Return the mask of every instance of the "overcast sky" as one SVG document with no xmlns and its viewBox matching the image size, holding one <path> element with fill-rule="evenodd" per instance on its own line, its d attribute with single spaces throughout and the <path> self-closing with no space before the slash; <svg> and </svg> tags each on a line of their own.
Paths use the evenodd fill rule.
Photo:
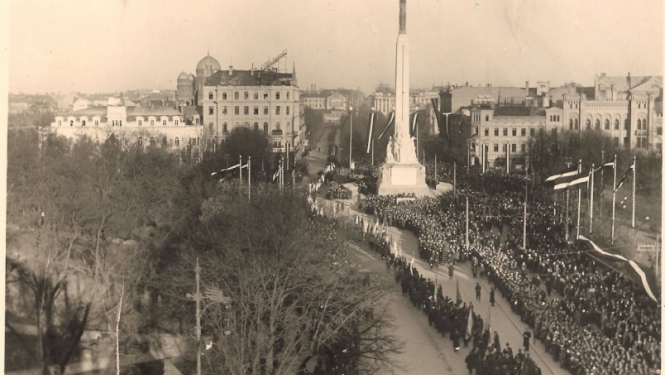
<svg viewBox="0 0 665 375">
<path fill-rule="evenodd" d="M 209 52 L 224 68 L 249 69 L 252 63 L 257 67 L 286 48 L 289 52 L 281 65 L 290 71 L 295 62 L 300 88 L 315 84 L 317 88 L 358 87 L 367 95 L 381 82 L 394 86 L 395 46 L 398 29 L 399 0 L 217 0 L 213 1 L 115 0 L 13 0 L 10 6 L 9 92 L 105 92 L 135 89 L 175 89 L 176 76 L 183 71 L 195 73 L 196 63 Z M 553 86 L 572 81 L 592 86 L 595 73 L 605 72 L 612 75 L 663 75 L 663 1 L 656 0 L 407 0 L 407 28 L 410 44 L 411 87 L 424 87 L 448 83 L 460 83 L 523 86 L 526 81 L 550 81 Z"/>
</svg>

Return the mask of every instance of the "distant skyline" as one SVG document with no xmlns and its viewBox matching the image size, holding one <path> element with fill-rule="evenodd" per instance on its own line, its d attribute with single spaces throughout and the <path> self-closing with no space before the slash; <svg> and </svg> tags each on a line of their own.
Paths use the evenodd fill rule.
<svg viewBox="0 0 665 375">
<path fill-rule="evenodd" d="M 299 86 L 304 90 L 314 84 L 319 88 L 359 88 L 369 95 L 380 82 L 393 86 L 395 64 L 395 44 L 398 31 L 398 0 L 284 0 L 202 1 L 195 2 L 142 0 L 51 1 L 39 0 L 15 0 L 10 3 L 9 88 L 10 93 L 79 92 L 112 92 L 141 89 L 175 89 L 177 76 L 182 71 L 194 73 L 196 65 L 208 52 L 220 62 L 222 68 L 248 69 L 259 66 L 286 48 L 289 55 L 280 64 L 290 72 L 295 62 Z M 593 86 L 594 74 L 604 72 L 610 75 L 663 75 L 663 4 L 661 0 L 628 1 L 580 0 L 537 1 L 531 0 L 407 0 L 407 31 L 410 43 L 411 85 L 415 89 L 448 83 L 522 87 L 526 82 L 549 81 L 554 87 L 570 81 Z"/>
</svg>

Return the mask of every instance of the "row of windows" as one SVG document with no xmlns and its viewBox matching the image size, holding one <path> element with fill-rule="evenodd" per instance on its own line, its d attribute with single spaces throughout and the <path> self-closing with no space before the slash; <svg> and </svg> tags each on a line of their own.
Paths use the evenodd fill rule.
<svg viewBox="0 0 665 375">
<path fill-rule="evenodd" d="M 647 130 L 647 119 L 638 119 L 637 124 L 637 130 Z M 572 119 L 569 122 L 569 129 L 573 130 L 578 130 L 576 118 L 574 121 L 574 123 Z M 605 119 L 603 126 L 604 130 L 611 130 L 611 124 L 609 119 Z M 594 123 L 594 130 L 601 130 L 601 123 L 600 119 L 596 119 Z M 620 130 L 620 123 L 618 119 L 615 119 L 613 125 L 613 130 Z M 585 124 L 587 130 L 591 129 L 591 119 L 587 119 Z M 624 122 L 624 129 L 629 130 L 630 124 L 628 118 Z"/>
<path fill-rule="evenodd" d="M 234 99 L 239 101 L 240 97 L 240 92 L 236 91 L 234 94 Z M 213 100 L 214 98 L 214 92 L 211 90 L 208 94 L 208 99 Z M 253 94 L 253 99 L 258 101 L 259 97 L 259 93 L 255 91 Z M 269 93 L 264 91 L 263 95 L 263 99 L 268 101 L 269 97 Z M 280 100 L 281 94 L 278 90 L 275 94 L 275 100 Z M 245 91 L 243 95 L 243 99 L 248 100 L 249 98 L 249 92 Z M 223 91 L 222 94 L 222 100 L 227 100 L 227 92 Z M 290 100 L 290 92 L 286 91 L 286 100 Z"/>
<path fill-rule="evenodd" d="M 473 121 L 477 121 L 477 122 L 481 121 L 481 115 L 479 114 L 474 114 L 473 117 Z M 488 122 L 490 121 L 490 116 L 488 115 L 485 116 L 485 121 Z"/>
<path fill-rule="evenodd" d="M 117 126 L 121 127 L 123 122 L 121 121 L 123 120 L 111 120 L 111 126 Z M 162 125 L 166 126 L 168 124 L 168 120 L 162 120 Z M 81 126 L 86 126 L 86 120 L 81 120 Z M 174 121 L 174 125 L 178 126 L 179 124 L 179 120 L 177 119 L 175 120 Z M 95 119 L 94 124 L 95 126 L 99 126 L 99 121 Z M 138 125 L 141 126 L 143 125 L 143 120 L 138 120 Z M 74 120 L 70 120 L 69 123 L 70 126 L 74 126 Z M 150 125 L 155 125 L 155 120 L 150 120 Z M 58 126 L 62 126 L 62 122 L 60 119 L 58 122 Z"/>
<path fill-rule="evenodd" d="M 517 152 L 517 144 L 511 144 L 511 152 Z M 499 152 L 499 144 L 495 142 L 493 149 L 494 152 Z M 526 144 L 521 144 L 521 152 L 524 153 L 526 152 Z M 502 152 L 506 152 L 508 144 L 503 144 L 502 147 Z"/>
<path fill-rule="evenodd" d="M 524 137 L 525 135 L 526 137 L 526 128 L 521 128 L 520 131 L 520 136 Z M 535 129 L 533 128 L 529 128 L 530 136 L 534 136 L 535 134 Z M 494 136 L 499 136 L 499 128 L 494 128 Z M 503 128 L 503 136 L 508 136 L 508 128 Z M 512 136 L 517 136 L 517 128 L 512 128 Z M 489 136 L 489 128 L 485 128 L 484 130 L 484 134 L 485 136 Z"/>
<path fill-rule="evenodd" d="M 558 115 L 550 115 L 549 117 L 549 121 L 552 122 L 559 122 L 560 120 L 560 116 Z"/>
<path fill-rule="evenodd" d="M 228 125 L 225 121 L 222 125 L 222 133 L 228 133 Z M 268 122 L 263 122 L 263 131 L 268 134 L 269 128 Z M 275 124 L 275 131 L 281 131 L 281 124 L 277 121 Z M 253 126 L 254 130 L 259 130 L 259 123 L 254 121 Z M 213 131 L 214 124 L 211 122 L 209 125 L 209 131 Z M 286 128 L 289 129 L 291 124 L 290 122 L 286 122 Z M 247 121 L 242 125 L 245 127 L 249 127 L 249 123 Z M 238 127 L 241 125 L 236 121 L 234 127 Z"/>
<path fill-rule="evenodd" d="M 243 106 L 243 115 L 249 115 L 250 110 L 250 106 Z M 234 115 L 240 115 L 240 106 L 234 106 Z M 222 115 L 228 114 L 228 110 L 227 106 L 222 106 L 221 109 Z M 281 106 L 275 106 L 275 114 L 280 116 L 281 112 Z M 253 115 L 259 115 L 259 107 L 254 105 L 253 110 Z M 263 110 L 263 115 L 269 115 L 269 107 L 264 105 Z M 209 115 L 214 115 L 214 106 L 209 106 L 208 111 Z M 290 106 L 285 106 L 286 115 L 290 115 Z"/>
<path fill-rule="evenodd" d="M 190 138 L 188 144 L 191 145 L 195 145 L 197 146 L 201 144 L 201 142 L 200 138 L 196 137 L 197 138 Z M 170 139 L 168 141 L 169 144 L 174 145 L 178 147 L 180 146 L 180 138 L 176 136 L 172 143 Z M 156 145 L 156 141 L 154 137 L 149 138 L 149 144 L 150 146 L 154 146 Z M 143 138 L 139 137 L 137 142 L 139 146 L 143 146 Z M 167 140 L 165 136 L 162 141 L 162 145 L 166 146 Z M 184 142 L 184 137 L 183 140 Z"/>
<path fill-rule="evenodd" d="M 81 120 L 81 126 L 86 126 L 86 120 Z M 69 124 L 70 126 L 74 126 L 74 120 L 69 120 Z M 99 126 L 99 120 L 94 120 L 94 124 L 95 126 Z M 58 120 L 58 126 L 61 126 L 62 124 L 62 120 Z"/>
</svg>

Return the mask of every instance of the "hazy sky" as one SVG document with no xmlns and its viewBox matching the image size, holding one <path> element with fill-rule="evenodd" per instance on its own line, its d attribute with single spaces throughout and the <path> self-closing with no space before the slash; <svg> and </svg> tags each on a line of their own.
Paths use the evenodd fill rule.
<svg viewBox="0 0 665 375">
<path fill-rule="evenodd" d="M 398 0 L 217 0 L 213 1 L 115 0 L 12 0 L 10 8 L 9 92 L 104 92 L 134 89 L 174 89 L 177 76 L 182 70 L 194 73 L 197 62 L 209 52 L 224 68 L 249 69 L 252 63 L 257 67 L 286 48 L 289 54 L 281 66 L 290 69 L 295 61 L 300 88 L 316 83 L 318 88 L 358 87 L 368 95 L 380 82 L 394 85 L 395 45 L 398 29 Z M 663 1 L 657 0 L 408 0 L 407 27 L 410 43 L 411 87 L 428 87 L 433 84 L 460 83 L 522 86 L 527 81 L 549 80 L 553 86 L 572 81 L 592 86 L 595 73 L 606 72 L 611 75 L 663 75 Z"/>
</svg>

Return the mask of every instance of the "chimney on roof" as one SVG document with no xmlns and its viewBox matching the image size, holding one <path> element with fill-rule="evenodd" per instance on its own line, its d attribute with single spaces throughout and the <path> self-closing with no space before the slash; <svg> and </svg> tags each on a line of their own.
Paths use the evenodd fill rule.
<svg viewBox="0 0 665 375">
<path fill-rule="evenodd" d="M 229 75 L 233 75 L 233 66 L 231 66 L 233 65 L 229 66 Z"/>
<path fill-rule="evenodd" d="M 631 79 L 630 72 L 628 72 L 627 77 L 628 85 L 628 89 L 631 89 L 632 87 L 631 83 Z"/>
<path fill-rule="evenodd" d="M 252 77 L 253 76 L 254 68 L 253 64 L 252 62 L 251 73 Z"/>
<path fill-rule="evenodd" d="M 526 92 L 527 90 L 527 94 L 528 96 L 529 86 L 529 81 L 526 81 L 525 86 Z"/>
</svg>

